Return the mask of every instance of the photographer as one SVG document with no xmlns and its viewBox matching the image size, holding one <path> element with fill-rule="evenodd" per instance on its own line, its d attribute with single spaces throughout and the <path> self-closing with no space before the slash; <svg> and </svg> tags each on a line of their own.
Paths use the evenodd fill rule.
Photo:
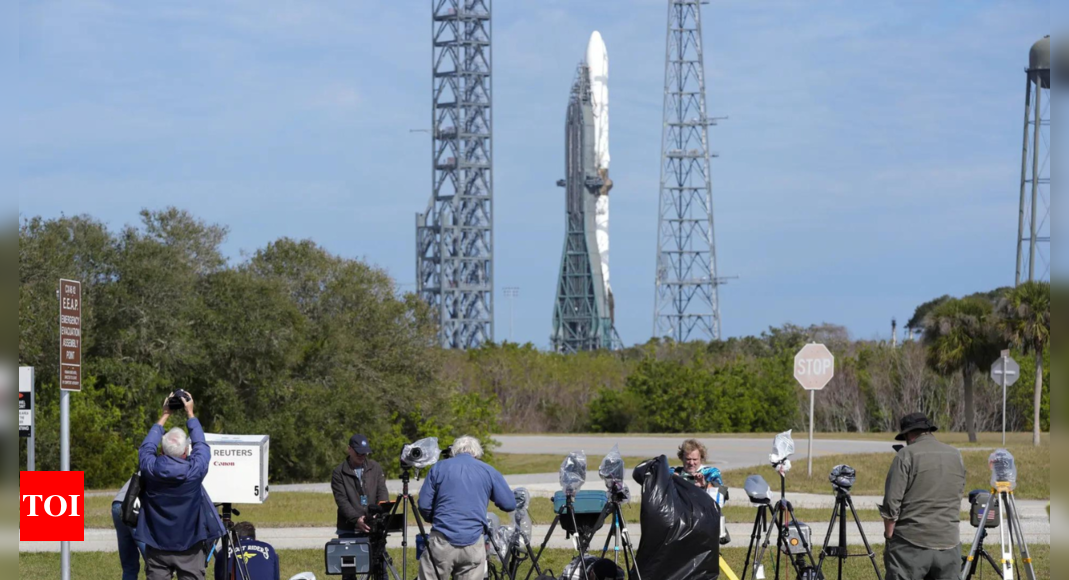
<svg viewBox="0 0 1069 580">
<path fill-rule="evenodd" d="M 501 511 L 512 512 L 516 509 L 515 496 L 502 475 L 495 469 L 479 460 L 483 453 L 480 443 L 473 437 L 464 436 L 457 439 L 452 446 L 453 458 L 436 464 L 428 474 L 419 495 L 419 509 L 422 516 L 434 525 L 428 539 L 428 546 L 420 560 L 419 580 L 483 580 L 486 557 L 484 535 L 486 531 L 486 514 L 488 503 L 492 500 Z"/>
<path fill-rule="evenodd" d="M 146 545 L 145 566 L 147 580 L 170 580 L 174 574 L 181 580 L 204 580 L 208 551 L 212 544 L 225 533 L 223 524 L 202 484 L 207 474 L 211 453 L 202 428 L 194 413 L 193 396 L 180 390 L 165 398 L 160 419 L 151 429 L 139 449 L 142 488 L 141 499 L 142 503 L 134 538 Z M 184 406 L 189 434 L 176 426 L 164 435 L 164 428 L 177 405 Z M 162 455 L 157 456 L 157 448 L 162 448 Z"/>
<path fill-rule="evenodd" d="M 888 580 L 906 580 L 916 578 L 931 578 L 939 580 L 956 578 L 961 574 L 960 506 L 966 483 L 966 472 L 960 452 L 955 448 L 937 441 L 931 433 L 938 430 L 923 413 L 915 413 L 902 418 L 896 440 L 907 442 L 907 446 L 900 450 L 893 461 L 887 477 L 884 502 L 878 507 L 885 524 L 885 566 Z"/>
<path fill-rule="evenodd" d="M 723 484 L 719 469 L 703 465 L 707 459 L 707 447 L 696 439 L 687 439 L 680 445 L 677 456 L 683 465 L 673 470 L 675 474 L 695 483 L 699 487 L 706 490 L 714 499 L 718 499 L 718 490 Z"/>
<path fill-rule="evenodd" d="M 358 433 L 350 439 L 347 459 L 335 469 L 332 475 L 331 486 L 337 507 L 337 535 L 341 537 L 364 534 L 371 530 L 366 520 L 369 507 L 389 500 L 384 472 L 380 465 L 368 457 L 371 452 L 367 437 Z"/>
<path fill-rule="evenodd" d="M 246 578 L 242 574 L 247 571 L 249 580 L 280 580 L 279 560 L 273 547 L 269 544 L 256 540 L 256 533 L 255 526 L 250 522 L 241 522 L 232 527 L 241 544 L 239 550 L 234 546 L 230 546 L 230 554 L 219 557 L 216 561 L 214 573 L 215 580 L 228 580 L 232 578 Z M 238 564 L 239 558 L 242 564 Z"/>
</svg>

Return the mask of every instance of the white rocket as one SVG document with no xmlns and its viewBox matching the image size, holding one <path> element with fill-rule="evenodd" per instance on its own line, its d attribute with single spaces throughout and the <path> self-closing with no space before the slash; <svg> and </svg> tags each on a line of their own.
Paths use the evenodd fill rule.
<svg viewBox="0 0 1069 580">
<path fill-rule="evenodd" d="M 599 32 L 595 30 L 591 35 L 586 52 L 586 61 L 589 77 L 594 125 L 595 168 L 606 184 L 596 199 L 596 240 L 600 256 L 606 296 L 611 296 L 611 290 L 609 272 L 609 199 L 608 194 L 613 184 L 608 176 L 610 160 L 609 147 L 608 76 L 608 58 L 605 44 Z"/>
</svg>

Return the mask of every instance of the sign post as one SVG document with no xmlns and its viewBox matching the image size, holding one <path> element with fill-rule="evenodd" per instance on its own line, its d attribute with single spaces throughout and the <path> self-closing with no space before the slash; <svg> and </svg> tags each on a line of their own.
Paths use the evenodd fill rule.
<svg viewBox="0 0 1069 580">
<path fill-rule="evenodd" d="M 823 389 L 834 376 L 834 357 L 824 344 L 812 343 L 803 347 L 795 357 L 794 366 L 794 377 L 804 389 L 810 391 L 810 419 L 808 465 L 808 476 L 812 476 L 815 404 L 815 392 Z"/>
<path fill-rule="evenodd" d="M 996 383 L 1001 385 L 1003 390 L 1002 429 L 1002 445 L 1006 446 L 1007 406 L 1007 392 L 1008 386 L 1015 384 L 1020 377 L 1020 368 L 1017 362 L 1010 356 L 1010 350 L 1003 350 L 999 359 L 995 361 L 991 368 L 991 377 Z"/>
<path fill-rule="evenodd" d="M 59 320 L 60 348 L 59 374 L 61 391 L 60 396 L 60 471 L 70 471 L 70 452 L 69 445 L 70 427 L 69 422 L 70 392 L 80 392 L 82 380 L 82 291 L 81 281 L 61 279 L 59 286 L 60 315 Z M 70 580 L 70 542 L 61 542 L 61 580 Z"/>
<path fill-rule="evenodd" d="M 35 471 L 35 437 L 34 414 L 34 367 L 19 367 L 19 437 L 28 439 L 27 446 L 27 471 Z"/>
</svg>

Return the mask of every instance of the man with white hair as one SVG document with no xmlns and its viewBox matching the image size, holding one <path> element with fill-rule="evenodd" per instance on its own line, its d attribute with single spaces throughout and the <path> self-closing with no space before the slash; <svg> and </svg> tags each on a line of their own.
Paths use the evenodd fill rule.
<svg viewBox="0 0 1069 580">
<path fill-rule="evenodd" d="M 467 435 L 455 440 L 452 447 L 453 458 L 437 463 L 428 473 L 419 495 L 419 509 L 422 516 L 433 524 L 433 528 L 420 561 L 419 580 L 482 580 L 484 576 L 486 519 L 487 506 L 491 500 L 502 511 L 511 512 L 516 510 L 515 496 L 502 475 L 494 468 L 481 461 L 483 450 L 478 440 Z"/>
<path fill-rule="evenodd" d="M 145 566 L 147 580 L 170 580 L 176 575 L 179 580 L 204 580 L 209 550 L 216 540 L 225 534 L 223 524 L 202 484 L 207 474 L 211 453 L 202 428 L 195 416 L 193 398 L 188 393 L 178 392 L 183 400 L 189 434 L 176 426 L 165 434 L 164 429 L 172 413 L 168 404 L 174 393 L 165 398 L 161 418 L 151 429 L 139 449 L 142 488 L 140 513 L 134 535 L 136 540 L 146 545 Z M 162 455 L 157 456 L 157 448 L 162 449 Z"/>
</svg>

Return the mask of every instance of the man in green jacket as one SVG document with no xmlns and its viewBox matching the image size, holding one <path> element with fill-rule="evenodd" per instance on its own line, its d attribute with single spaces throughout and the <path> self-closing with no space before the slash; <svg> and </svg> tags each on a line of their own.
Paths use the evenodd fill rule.
<svg viewBox="0 0 1069 580">
<path fill-rule="evenodd" d="M 389 497 L 384 472 L 380 465 L 368 457 L 371 452 L 367 437 L 358 433 L 350 439 L 347 459 L 333 471 L 331 487 L 338 508 L 337 515 L 337 533 L 340 537 L 367 533 L 370 529 L 366 521 L 369 506 L 389 501 Z"/>
<path fill-rule="evenodd" d="M 885 564 L 888 580 L 951 580 L 959 578 L 962 566 L 959 524 L 961 503 L 966 483 L 966 473 L 961 454 L 957 449 L 938 441 L 932 434 L 937 429 L 923 413 L 914 413 L 902 418 L 896 440 L 908 443 L 898 453 L 893 461 L 886 480 L 884 502 L 878 507 L 885 524 Z"/>
</svg>

